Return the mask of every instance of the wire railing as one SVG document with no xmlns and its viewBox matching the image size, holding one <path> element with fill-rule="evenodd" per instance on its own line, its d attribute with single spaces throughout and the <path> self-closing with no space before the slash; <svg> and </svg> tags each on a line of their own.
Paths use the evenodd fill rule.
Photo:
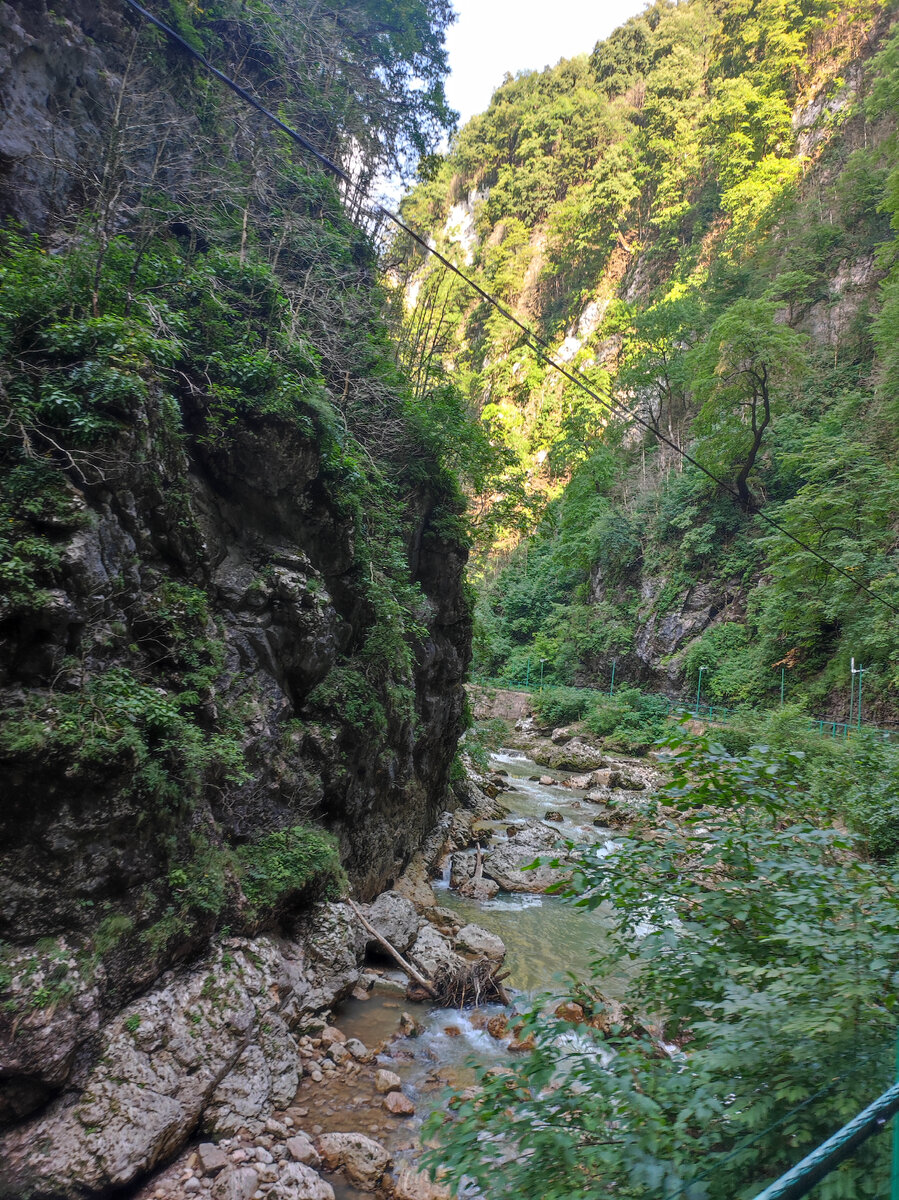
<svg viewBox="0 0 899 1200">
<path fill-rule="evenodd" d="M 744 715 L 753 710 L 741 709 L 725 705 L 683 701 L 659 694 L 649 694 L 659 705 L 658 711 L 668 716 L 683 716 L 690 715 L 717 724 L 725 724 L 738 715 Z M 874 726 L 864 722 L 836 720 L 808 717 L 808 730 L 835 740 L 847 740 L 862 733 L 878 735 L 885 741 L 899 740 L 899 730 Z M 546 686 L 535 682 L 484 676 L 472 674 L 469 681 L 476 685 L 533 694 Z M 576 690 L 589 693 L 597 698 L 614 699 L 614 693 L 588 688 L 580 688 Z"/>
</svg>

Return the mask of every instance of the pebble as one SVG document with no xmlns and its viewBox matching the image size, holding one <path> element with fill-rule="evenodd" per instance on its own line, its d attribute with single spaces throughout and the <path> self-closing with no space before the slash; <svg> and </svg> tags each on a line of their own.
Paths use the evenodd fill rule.
<svg viewBox="0 0 899 1200">
<path fill-rule="evenodd" d="M 192 1194 L 201 1191 L 201 1182 L 195 1177 L 190 1177 L 182 1183 L 182 1191 Z"/>
<path fill-rule="evenodd" d="M 256 1160 L 264 1164 L 271 1164 L 274 1160 L 270 1152 L 264 1146 L 260 1146 L 256 1148 L 255 1154 Z"/>
</svg>

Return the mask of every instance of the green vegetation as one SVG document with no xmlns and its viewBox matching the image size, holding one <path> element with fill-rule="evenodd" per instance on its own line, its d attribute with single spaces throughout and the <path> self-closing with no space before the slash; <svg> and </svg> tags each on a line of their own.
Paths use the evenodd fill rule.
<svg viewBox="0 0 899 1200">
<path fill-rule="evenodd" d="M 667 809 L 652 819 L 661 837 L 624 836 L 613 856 L 586 854 L 572 896 L 581 908 L 606 907 L 612 917 L 611 948 L 595 962 L 593 979 L 573 985 L 572 995 L 591 1023 L 574 1043 L 564 1022 L 536 1011 L 524 1021 L 538 1048 L 503 1071 L 482 1070 L 477 1093 L 432 1117 L 429 1129 L 441 1142 L 430 1159 L 447 1167 L 454 1182 L 467 1175 L 499 1199 L 533 1193 L 550 1198 L 616 1195 L 653 1198 L 683 1193 L 698 1200 L 722 1195 L 749 1198 L 892 1083 L 899 955 L 896 865 L 866 859 L 863 842 L 830 823 L 832 813 L 800 779 L 807 771 L 797 754 L 756 746 L 738 757 L 706 738 L 670 742 L 672 777 L 660 796 Z M 831 1200 L 880 1196 L 888 1173 L 889 1138 L 874 1138 L 821 1187 Z M 623 1006 L 608 1001 L 609 992 L 626 998 Z"/>
<path fill-rule="evenodd" d="M 819 712 L 843 703 L 851 655 L 868 665 L 867 697 L 887 713 L 899 699 L 894 615 L 852 581 L 899 605 L 899 571 L 894 534 L 898 502 L 894 308 L 897 211 L 897 41 L 888 4 L 803 2 L 792 5 L 657 1 L 585 56 L 504 82 L 487 110 L 459 132 L 443 162 L 407 197 L 404 212 L 459 258 L 457 204 L 469 205 L 478 242 L 465 248 L 477 281 L 526 318 L 601 395 L 609 388 L 617 407 L 590 398 L 535 359 L 517 332 L 432 264 L 409 254 L 413 328 L 432 377 L 451 375 L 506 456 L 474 521 L 481 546 L 474 671 L 520 681 L 543 658 L 547 683 L 608 687 L 613 659 L 627 682 L 693 688 L 700 665 L 714 702 L 763 704 L 777 697 L 780 663 L 788 661 L 790 694 Z M 705 618 L 654 641 L 654 633 L 698 597 Z M 759 507 L 810 548 L 804 549 L 754 516 Z M 722 486 L 679 457 L 672 445 L 684 447 Z M 828 569 L 811 551 L 825 555 L 846 574 Z"/>
<path fill-rule="evenodd" d="M 338 844 L 335 838 L 319 829 L 298 826 L 270 834 L 258 841 L 240 846 L 236 852 L 243 890 L 253 910 L 260 915 L 270 912 L 280 903 L 295 899 L 297 893 L 337 900 L 346 886 L 346 878 L 340 864 Z"/>
<path fill-rule="evenodd" d="M 393 767 L 417 731 L 416 672 L 432 615 L 414 575 L 417 551 L 466 553 L 465 503 L 458 477 L 481 480 L 491 447 L 458 392 L 419 392 L 398 362 L 387 297 L 378 285 L 376 243 L 351 198 L 227 90 L 217 86 L 143 22 L 136 22 L 134 47 L 109 43 L 109 95 L 100 92 L 96 120 L 105 137 L 94 175 L 60 149 L 55 165 L 63 197 L 67 169 L 73 185 L 70 209 L 54 213 L 41 237 L 9 224 L 0 233 L 0 617 L 4 624 L 4 702 L 0 753 L 14 783 L 51 779 L 60 808 L 70 795 L 133 825 L 139 879 L 114 905 L 75 904 L 73 921 L 88 958 L 160 956 L 244 915 L 254 926 L 343 886 L 335 842 L 299 822 L 327 817 L 326 787 L 339 796 L 361 732 L 374 760 Z M 337 11 L 222 0 L 203 6 L 170 0 L 168 18 L 191 44 L 204 50 L 366 185 L 387 165 L 409 173 L 453 125 L 442 87 L 449 5 L 442 0 L 345 4 Z M 198 482 L 237 505 L 241 486 L 263 499 L 268 453 L 283 455 L 283 512 L 272 502 L 272 545 L 243 547 L 254 574 L 247 586 L 247 608 L 294 604 L 322 622 L 322 659 L 282 684 L 293 704 L 269 719 L 258 679 L 234 666 L 243 653 L 228 627 L 236 600 L 223 597 L 208 544 L 210 511 L 198 499 Z M 293 810 L 279 818 L 287 827 L 247 847 L 230 818 L 253 806 L 268 783 Z M 88 599 L 80 593 L 78 536 L 117 571 Z M 264 561 L 278 538 L 301 545 L 308 531 L 309 552 L 284 597 L 277 561 Z M 326 785 L 302 755 L 308 730 L 334 738 Z M 156 155 L 147 156 L 144 129 L 162 129 Z M 341 598 L 327 593 L 330 555 Z"/>
</svg>

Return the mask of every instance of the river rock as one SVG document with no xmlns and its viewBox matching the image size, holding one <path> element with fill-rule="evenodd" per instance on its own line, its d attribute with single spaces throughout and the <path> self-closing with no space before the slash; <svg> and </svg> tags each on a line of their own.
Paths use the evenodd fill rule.
<svg viewBox="0 0 899 1200">
<path fill-rule="evenodd" d="M 311 1140 L 306 1134 L 301 1132 L 287 1139 L 285 1143 L 286 1150 L 294 1161 L 313 1167 L 319 1166 L 321 1160 Z"/>
<path fill-rule="evenodd" d="M 369 907 L 365 915 L 374 928 L 401 953 L 406 951 L 416 938 L 421 924 L 421 920 L 413 903 L 405 897 L 394 891 L 383 892 Z M 370 938 L 367 943 L 367 950 L 381 951 L 382 947 L 375 940 Z"/>
<path fill-rule="evenodd" d="M 405 1095 L 399 1091 L 390 1091 L 384 1098 L 382 1102 L 384 1108 L 394 1116 L 409 1116 L 414 1115 L 415 1109 L 413 1102 Z"/>
<path fill-rule="evenodd" d="M 432 926 L 425 923 L 409 952 L 410 957 L 416 965 L 432 978 L 437 974 L 444 971 L 456 972 L 464 967 L 464 962 L 454 950 L 451 941 Z"/>
<path fill-rule="evenodd" d="M 488 958 L 500 962 L 504 960 L 506 953 L 506 947 L 500 938 L 477 924 L 471 923 L 464 926 L 455 937 L 455 944 L 456 948 L 466 953 Z"/>
<path fill-rule="evenodd" d="M 540 756 L 538 761 L 554 770 L 566 770 L 580 772 L 592 771 L 606 766 L 606 760 L 601 750 L 577 736 L 562 747 L 553 747 Z"/>
<path fill-rule="evenodd" d="M 544 820 L 551 823 L 560 824 L 564 821 L 563 815 L 558 810 L 548 810 L 544 815 Z"/>
<path fill-rule="evenodd" d="M 361 1133 L 324 1133 L 317 1140 L 317 1148 L 327 1170 L 343 1169 L 352 1184 L 364 1191 L 375 1191 L 379 1185 L 383 1174 L 392 1162 L 390 1154 L 381 1144 Z"/>
<path fill-rule="evenodd" d="M 406 1164 L 401 1169 L 395 1181 L 393 1194 L 394 1200 L 450 1200 L 451 1194 L 449 1188 L 438 1182 L 432 1181 L 426 1173 Z"/>
<path fill-rule="evenodd" d="M 429 913 L 429 918 L 432 924 L 438 927 L 440 931 L 449 934 L 451 937 L 460 927 L 460 921 L 457 913 L 450 909 L 438 906 Z"/>
<path fill-rule="evenodd" d="M 474 875 L 476 864 L 475 855 L 463 852 L 457 852 L 452 855 L 450 861 L 450 887 L 455 890 Z"/>
<path fill-rule="evenodd" d="M 541 865 L 531 871 L 522 869 L 539 857 L 555 857 L 554 850 L 559 837 L 556 831 L 538 822 L 528 822 L 517 834 L 515 838 L 491 848 L 485 856 L 483 872 L 505 890 L 515 892 L 543 893 L 552 884 L 570 879 L 572 870 L 566 867 L 554 868 L 547 865 Z"/>
<path fill-rule="evenodd" d="M 500 891 L 499 886 L 494 880 L 483 877 L 479 879 L 471 878 L 462 883 L 458 888 L 459 894 L 467 898 L 482 901 L 491 899 Z"/>
<path fill-rule="evenodd" d="M 583 1007 L 576 1002 L 570 1001 L 565 1001 L 558 1005 L 555 1010 L 555 1014 L 559 1019 L 570 1023 L 579 1024 L 584 1022 L 585 1018 L 585 1013 Z"/>
<path fill-rule="evenodd" d="M 557 781 L 554 777 L 547 775 L 538 776 L 538 782 L 543 786 L 551 786 L 557 784 Z"/>
<path fill-rule="evenodd" d="M 571 741 L 574 735 L 570 727 L 560 727 L 552 731 L 549 739 L 556 745 L 564 745 Z"/>
<path fill-rule="evenodd" d="M 357 1038 L 349 1038 L 345 1044 L 347 1050 L 354 1060 L 365 1063 L 372 1061 L 373 1054 L 363 1042 Z"/>
<path fill-rule="evenodd" d="M 425 912 L 438 902 L 430 882 L 431 874 L 431 864 L 422 852 L 414 854 L 403 874 L 394 882 L 393 891 L 410 900 L 417 909 Z"/>
<path fill-rule="evenodd" d="M 267 1197 L 279 1200 L 335 1200 L 335 1193 L 333 1187 L 308 1166 L 298 1162 L 292 1162 L 283 1167 L 280 1173 L 279 1181 L 274 1188 L 267 1192 Z"/>
<path fill-rule="evenodd" d="M 402 1082 L 399 1076 L 395 1073 L 385 1069 L 380 1069 L 376 1072 L 375 1079 L 375 1087 L 377 1092 L 381 1094 L 386 1094 L 392 1091 L 401 1090 Z"/>
<path fill-rule="evenodd" d="M 486 1024 L 486 1028 L 489 1035 L 496 1040 L 502 1040 L 508 1035 L 508 1017 L 503 1014 L 498 1014 L 489 1018 Z"/>
<path fill-rule="evenodd" d="M 337 903 L 318 904 L 297 922 L 297 935 L 302 939 L 315 970 L 314 975 L 315 987 L 310 997 L 311 1006 L 318 1011 L 323 1011 L 349 995 L 360 980 L 359 966 L 363 958 L 368 937 L 354 913 L 345 905 Z"/>
<path fill-rule="evenodd" d="M 230 1166 L 218 1174 L 209 1195 L 215 1200 L 251 1200 L 259 1185 L 259 1177 L 257 1172 L 254 1168 L 241 1166 Z"/>
<path fill-rule="evenodd" d="M 595 772 L 593 773 L 571 775 L 563 781 L 563 786 L 575 790 L 587 790 L 592 786 L 595 776 L 601 772 Z"/>
<path fill-rule="evenodd" d="M 225 1152 L 213 1143 L 206 1142 L 199 1145 L 197 1149 L 197 1156 L 200 1168 L 204 1174 L 212 1175 L 229 1165 L 229 1159 Z"/>
</svg>

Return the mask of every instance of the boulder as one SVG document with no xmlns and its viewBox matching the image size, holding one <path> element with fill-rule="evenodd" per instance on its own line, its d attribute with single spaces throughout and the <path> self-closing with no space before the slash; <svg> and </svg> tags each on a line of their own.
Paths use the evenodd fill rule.
<svg viewBox="0 0 899 1200">
<path fill-rule="evenodd" d="M 382 1094 L 386 1094 L 392 1091 L 397 1091 L 401 1089 L 402 1082 L 399 1076 L 395 1073 L 385 1069 L 380 1069 L 376 1072 L 375 1079 L 375 1088 L 378 1093 Z"/>
<path fill-rule="evenodd" d="M 413 1102 L 405 1095 L 399 1091 L 390 1091 L 384 1098 L 382 1102 L 384 1108 L 394 1116 L 410 1116 L 414 1115 L 415 1109 Z"/>
<path fill-rule="evenodd" d="M 562 747 L 554 747 L 541 756 L 542 764 L 554 770 L 566 770 L 578 772 L 589 772 L 606 766 L 606 760 L 602 751 L 579 738 L 574 738 Z"/>
<path fill-rule="evenodd" d="M 500 891 L 499 886 L 494 880 L 483 877 L 479 879 L 471 878 L 460 884 L 458 890 L 459 894 L 467 898 L 482 901 L 491 899 Z"/>
<path fill-rule="evenodd" d="M 556 745 L 564 745 L 571 741 L 574 735 L 569 727 L 561 727 L 551 731 L 550 740 Z"/>
<path fill-rule="evenodd" d="M 474 875 L 476 867 L 475 855 L 459 852 L 452 855 L 450 861 L 450 887 L 455 890 Z"/>
<path fill-rule="evenodd" d="M 490 1036 L 496 1040 L 503 1040 L 508 1034 L 508 1017 L 504 1014 L 499 1014 L 489 1018 L 486 1025 L 487 1031 Z"/>
<path fill-rule="evenodd" d="M 506 953 L 505 945 L 499 937 L 476 924 L 470 923 L 463 927 L 455 937 L 455 947 L 462 952 L 488 958 L 500 962 L 504 960 Z"/>
<path fill-rule="evenodd" d="M 349 1038 L 345 1044 L 345 1048 L 355 1061 L 366 1063 L 371 1061 L 374 1056 L 365 1044 L 357 1038 Z"/>
<path fill-rule="evenodd" d="M 189 968 L 164 974 L 156 987 L 133 1002 L 101 1032 L 94 1064 L 85 1074 L 81 1091 L 47 1106 L 40 1118 L 9 1131 L 0 1141 L 0 1195 L 70 1195 L 119 1190 L 174 1155 L 207 1112 L 206 1127 L 228 1129 L 236 1106 L 245 1114 L 233 1120 L 257 1120 L 293 1100 L 299 1080 L 298 1047 L 285 1016 L 296 1022 L 312 1012 L 311 996 L 328 990 L 317 981 L 303 946 L 261 936 L 254 939 L 227 939 Z"/>
<path fill-rule="evenodd" d="M 449 1188 L 442 1184 L 431 1180 L 426 1172 L 419 1171 L 407 1163 L 402 1168 L 395 1181 L 393 1194 L 394 1200 L 450 1200 L 451 1194 Z"/>
<path fill-rule="evenodd" d="M 243 1166 L 230 1166 L 218 1174 L 209 1194 L 215 1200 L 251 1200 L 259 1185 L 259 1177 L 257 1172 L 254 1168 Z"/>
<path fill-rule="evenodd" d="M 574 790 L 585 790 L 590 787 L 593 779 L 593 773 L 579 774 L 571 775 L 562 782 L 564 787 Z"/>
<path fill-rule="evenodd" d="M 555 1014 L 559 1019 L 570 1023 L 577 1024 L 583 1023 L 585 1019 L 585 1013 L 583 1007 L 578 1003 L 571 1001 L 565 1001 L 557 1006 L 555 1010 Z"/>
<path fill-rule="evenodd" d="M 541 856 L 548 859 L 556 857 L 555 847 L 559 837 L 556 831 L 539 822 L 528 822 L 511 840 L 491 848 L 484 857 L 484 874 L 495 881 L 502 889 L 513 892 L 543 893 L 550 885 L 570 879 L 572 871 L 566 867 L 553 868 L 548 865 L 541 865 L 531 870 L 522 869 Z"/>
<path fill-rule="evenodd" d="M 334 1188 L 324 1180 L 309 1166 L 299 1162 L 293 1162 L 284 1165 L 279 1173 L 279 1182 L 267 1193 L 267 1197 L 279 1200 L 335 1200 Z"/>
<path fill-rule="evenodd" d="M 388 1151 L 379 1143 L 361 1133 L 323 1133 L 317 1140 L 317 1148 L 326 1169 L 331 1171 L 342 1169 L 351 1183 L 363 1191 L 374 1192 L 380 1184 L 381 1178 L 393 1161 Z"/>
<path fill-rule="evenodd" d="M 464 962 L 454 949 L 450 940 L 429 924 L 424 924 L 415 942 L 409 951 L 409 955 L 413 962 L 431 978 L 443 971 L 458 971 L 464 966 Z"/>
<path fill-rule="evenodd" d="M 551 823 L 560 824 L 564 821 L 563 815 L 558 810 L 548 810 L 544 815 L 544 820 Z"/>
<path fill-rule="evenodd" d="M 360 978 L 359 966 L 363 958 L 368 936 L 350 907 L 337 903 L 323 903 L 316 906 L 297 923 L 297 933 L 307 948 L 310 959 L 314 964 L 316 988 L 312 997 L 314 1009 L 323 1010 L 350 995 Z"/>
<path fill-rule="evenodd" d="M 418 936 L 421 919 L 412 902 L 397 892 L 383 892 L 369 906 L 365 915 L 377 931 L 402 953 L 409 948 Z M 379 949 L 377 942 L 370 938 L 367 943 L 366 949 Z"/>
<path fill-rule="evenodd" d="M 554 777 L 547 775 L 544 775 L 537 777 L 537 781 L 543 786 L 550 786 L 555 785 L 558 781 Z"/>
<path fill-rule="evenodd" d="M 292 1160 L 313 1167 L 320 1165 L 320 1157 L 311 1140 L 305 1133 L 299 1132 L 285 1141 L 285 1147 Z"/>
<path fill-rule="evenodd" d="M 198 1164 L 203 1174 L 213 1175 L 229 1165 L 229 1159 L 225 1152 L 213 1143 L 206 1142 L 200 1144 L 197 1149 Z"/>
</svg>

